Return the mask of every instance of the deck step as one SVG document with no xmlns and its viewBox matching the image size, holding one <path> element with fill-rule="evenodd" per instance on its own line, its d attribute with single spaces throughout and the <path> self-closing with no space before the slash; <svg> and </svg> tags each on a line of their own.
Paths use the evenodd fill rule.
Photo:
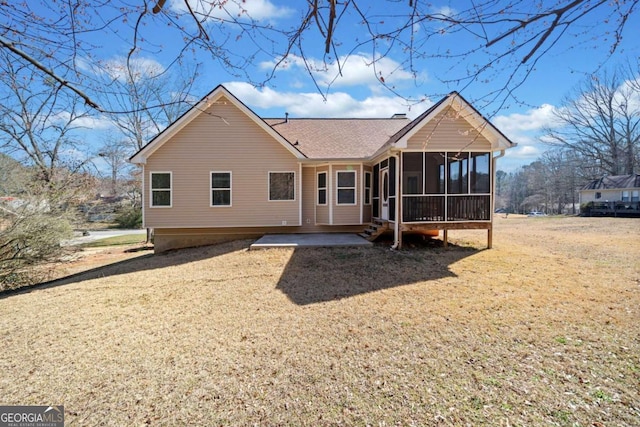
<svg viewBox="0 0 640 427">
<path fill-rule="evenodd" d="M 370 241 L 374 241 L 378 237 L 390 228 L 389 227 L 388 222 L 378 219 L 374 219 L 363 232 L 358 235 Z"/>
</svg>

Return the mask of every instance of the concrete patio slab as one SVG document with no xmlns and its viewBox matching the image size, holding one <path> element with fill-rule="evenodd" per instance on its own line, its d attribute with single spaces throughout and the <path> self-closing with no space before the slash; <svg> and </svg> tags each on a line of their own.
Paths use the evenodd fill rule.
<svg viewBox="0 0 640 427">
<path fill-rule="evenodd" d="M 348 233 L 311 233 L 309 234 L 268 234 L 260 238 L 250 246 L 250 249 L 259 249 L 283 247 L 326 247 L 349 246 L 371 246 L 372 243 L 356 234 Z"/>
</svg>

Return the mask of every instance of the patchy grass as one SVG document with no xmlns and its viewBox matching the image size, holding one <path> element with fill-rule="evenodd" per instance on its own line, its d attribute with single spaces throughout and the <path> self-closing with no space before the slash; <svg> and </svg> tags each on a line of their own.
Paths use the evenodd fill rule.
<svg viewBox="0 0 640 427">
<path fill-rule="evenodd" d="M 97 240 L 85 243 L 81 246 L 85 248 L 92 248 L 112 246 L 119 246 L 128 245 L 143 244 L 146 240 L 146 236 L 138 234 L 130 234 L 128 235 L 124 235 L 111 237 Z"/>
<path fill-rule="evenodd" d="M 483 250 L 487 233 L 470 231 L 450 232 L 451 249 L 415 246 L 411 251 L 392 251 L 381 245 L 370 248 L 280 249 L 249 252 L 245 241 L 130 260 L 58 282 L 55 286 L 0 298 L 1 392 L 4 404 L 65 404 L 67 425 L 479 425 L 634 426 L 640 418 L 640 249 L 637 219 L 548 218 L 543 221 L 510 217 L 496 222 L 493 250 Z"/>
</svg>

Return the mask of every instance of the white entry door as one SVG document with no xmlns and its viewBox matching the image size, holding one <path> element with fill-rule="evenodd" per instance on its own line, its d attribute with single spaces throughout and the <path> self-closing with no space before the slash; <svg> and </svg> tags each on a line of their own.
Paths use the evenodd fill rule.
<svg viewBox="0 0 640 427">
<path fill-rule="evenodd" d="M 380 190 L 381 212 L 381 219 L 385 220 L 389 220 L 389 173 L 388 169 L 383 169 L 380 173 Z"/>
</svg>

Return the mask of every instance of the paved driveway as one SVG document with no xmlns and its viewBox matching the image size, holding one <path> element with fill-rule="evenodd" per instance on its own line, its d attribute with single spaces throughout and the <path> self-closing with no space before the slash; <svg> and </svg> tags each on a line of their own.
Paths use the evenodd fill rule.
<svg viewBox="0 0 640 427">
<path fill-rule="evenodd" d="M 89 231 L 89 235 L 83 236 L 78 231 L 75 237 L 71 239 L 61 242 L 62 246 L 70 246 L 79 245 L 97 240 L 105 239 L 107 238 L 125 235 L 146 235 L 146 230 L 144 229 L 126 230 L 128 229 L 115 229 L 111 230 L 107 230 Z"/>
</svg>

